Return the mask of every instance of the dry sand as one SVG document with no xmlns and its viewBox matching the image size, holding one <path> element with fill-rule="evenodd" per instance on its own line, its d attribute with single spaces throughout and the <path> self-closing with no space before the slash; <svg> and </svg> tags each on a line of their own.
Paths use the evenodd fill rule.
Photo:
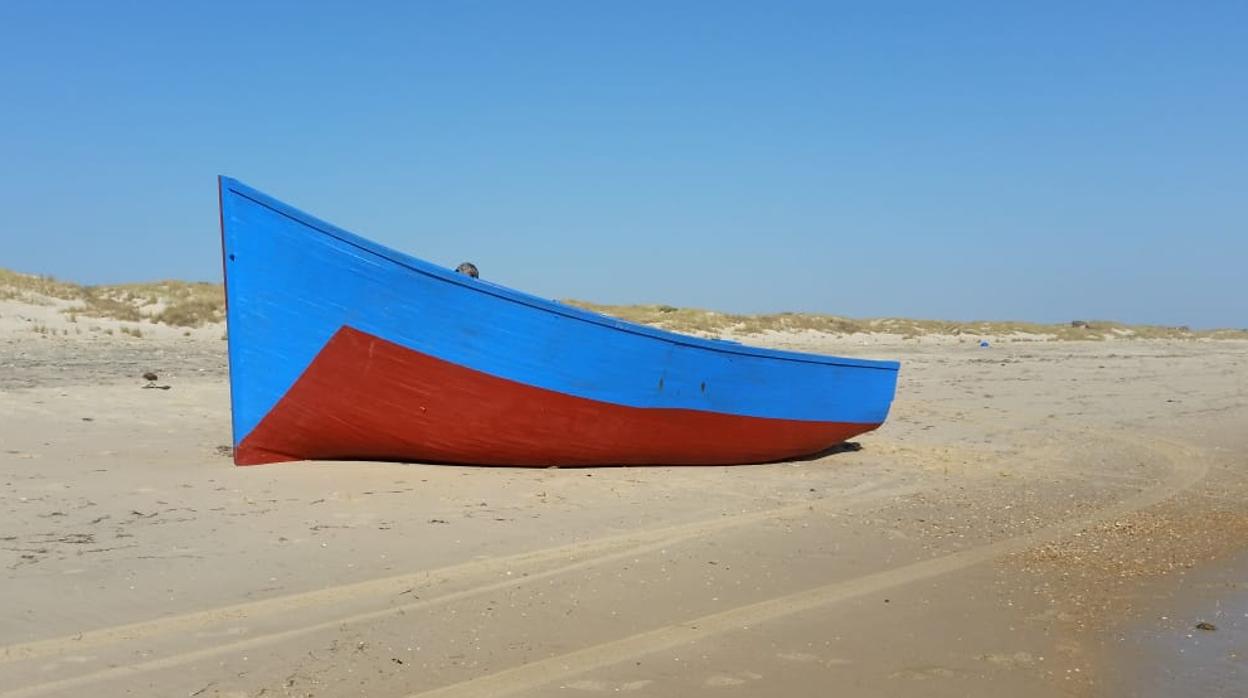
<svg viewBox="0 0 1248 698">
<path fill-rule="evenodd" d="M 1223 634 L 1212 678 L 1198 684 L 1204 661 L 1178 662 L 1217 593 L 1194 594 L 1185 579 L 1220 579 L 1239 569 L 1248 522 L 1248 341 L 996 342 L 986 350 L 964 337 L 935 340 L 769 333 L 761 341 L 783 347 L 903 360 L 898 399 L 887 425 L 844 451 L 813 460 L 743 467 L 528 470 L 375 463 L 297 463 L 237 469 L 230 464 L 225 349 L 219 324 L 191 331 L 144 325 L 142 338 L 121 334 L 116 320 L 68 320 L 56 308 L 0 302 L 0 696 L 501 696 L 630 694 L 636 696 L 931 696 L 1176 695 L 1196 685 L 1205 695 L 1243 695 L 1246 637 Z M 1174 660 L 1173 692 L 1148 694 L 1165 681 L 1140 684 L 1137 670 Z M 1178 635 L 1169 645 L 1138 641 L 1163 619 Z M 145 389 L 138 373 L 155 370 L 169 390 Z"/>
</svg>

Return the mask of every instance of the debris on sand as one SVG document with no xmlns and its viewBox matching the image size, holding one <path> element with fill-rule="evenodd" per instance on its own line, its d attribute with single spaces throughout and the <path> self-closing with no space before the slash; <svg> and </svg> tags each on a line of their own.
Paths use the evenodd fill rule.
<svg viewBox="0 0 1248 698">
<path fill-rule="evenodd" d="M 147 389 L 171 390 L 171 385 L 166 384 L 162 385 L 156 384 L 160 377 L 155 372 L 147 371 L 142 374 L 142 378 L 148 382 L 142 388 Z"/>
</svg>

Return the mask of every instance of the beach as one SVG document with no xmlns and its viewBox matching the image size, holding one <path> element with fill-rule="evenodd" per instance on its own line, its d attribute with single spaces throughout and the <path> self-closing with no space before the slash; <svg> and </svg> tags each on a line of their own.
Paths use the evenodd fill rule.
<svg viewBox="0 0 1248 698">
<path fill-rule="evenodd" d="M 734 467 L 494 468 L 403 463 L 301 462 L 241 468 L 231 465 L 225 329 L 219 321 L 191 327 L 67 316 L 59 303 L 0 302 L 0 592 L 0 696 L 519 696 L 627 694 L 637 696 L 1027 696 L 1164 695 L 1139 672 L 1173 664 L 1177 672 L 1165 695 L 1232 695 L 1243 687 L 1248 651 L 1242 587 L 1248 515 L 1248 340 L 1141 338 L 1063 341 L 1013 331 L 996 336 L 770 330 L 736 338 L 777 348 L 902 361 L 897 397 L 886 425 L 816 459 Z"/>
</svg>

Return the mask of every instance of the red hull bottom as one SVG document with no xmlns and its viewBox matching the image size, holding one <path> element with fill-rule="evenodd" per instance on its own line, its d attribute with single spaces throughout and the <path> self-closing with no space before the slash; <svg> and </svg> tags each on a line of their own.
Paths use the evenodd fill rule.
<svg viewBox="0 0 1248 698">
<path fill-rule="evenodd" d="M 637 408 L 576 397 L 495 377 L 417 352 L 345 326 L 335 334 L 292 387 L 236 449 L 235 463 L 245 465 L 308 459 L 375 460 L 529 466 L 624 465 L 717 465 L 768 462 L 815 453 L 880 425 L 876 424 L 818 422 L 750 417 L 682 409 Z"/>
</svg>

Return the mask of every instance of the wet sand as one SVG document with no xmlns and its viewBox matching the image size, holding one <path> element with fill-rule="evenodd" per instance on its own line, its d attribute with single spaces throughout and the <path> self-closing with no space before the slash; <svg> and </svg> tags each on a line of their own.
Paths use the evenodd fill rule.
<svg viewBox="0 0 1248 698">
<path fill-rule="evenodd" d="M 1118 695 L 1146 698 L 1244 695 L 1248 690 L 1248 555 L 1240 555 L 1218 564 L 1202 566 L 1176 578 L 1162 580 L 1141 590 L 1149 601 L 1140 617 L 1119 627 L 1120 638 L 1107 648 L 1102 662 L 1109 670 Z"/>
<path fill-rule="evenodd" d="M 299 463 L 235 469 L 221 449 L 228 443 L 228 398 L 219 328 L 191 336 L 48 338 L 8 333 L 0 348 L 0 566 L 0 696 L 68 695 L 327 696 L 763 695 L 962 696 L 1142 695 L 1141 668 L 1172 669 L 1177 677 L 1241 667 L 1223 651 L 1170 656 L 1181 645 L 1148 634 L 1182 630 L 1214 598 L 1232 606 L 1241 597 L 1183 583 L 1238 566 L 1248 528 L 1248 342 L 996 342 L 986 350 L 969 341 L 862 341 L 805 335 L 769 335 L 771 345 L 904 361 L 898 399 L 888 424 L 847 450 L 806 461 L 726 468 L 499 469 L 388 463 Z M 135 369 L 157 371 L 168 390 L 145 389 Z M 1225 618 L 1210 638 L 1243 638 Z M 1155 626 L 1160 608 L 1173 608 L 1174 626 Z"/>
</svg>

